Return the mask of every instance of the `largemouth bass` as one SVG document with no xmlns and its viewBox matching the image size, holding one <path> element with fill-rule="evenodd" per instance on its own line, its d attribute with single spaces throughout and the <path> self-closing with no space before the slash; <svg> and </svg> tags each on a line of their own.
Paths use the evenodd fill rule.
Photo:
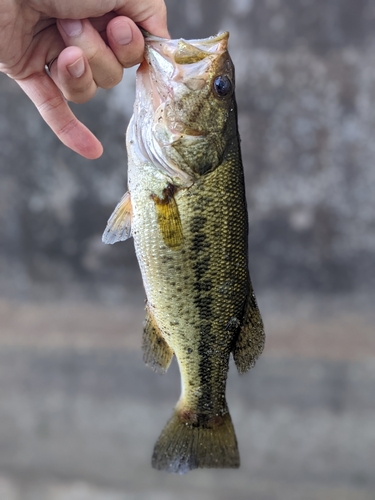
<svg viewBox="0 0 375 500">
<path fill-rule="evenodd" d="M 163 39 L 148 34 L 145 39 L 145 59 L 137 71 L 134 113 L 127 130 L 128 170 L 128 190 L 111 216 L 103 236 L 103 242 L 112 243 L 133 237 L 147 298 L 146 315 L 143 337 L 144 361 L 157 371 L 166 372 L 175 354 L 180 369 L 182 384 L 181 398 L 155 446 L 151 464 L 157 469 L 183 473 L 195 468 L 237 468 L 240 462 L 237 441 L 225 397 L 229 357 L 232 352 L 237 370 L 242 373 L 250 369 L 264 348 L 264 330 L 248 271 L 248 223 L 234 89 L 234 68 L 227 50 L 228 33 L 222 33 L 214 37 L 192 41 Z"/>
</svg>

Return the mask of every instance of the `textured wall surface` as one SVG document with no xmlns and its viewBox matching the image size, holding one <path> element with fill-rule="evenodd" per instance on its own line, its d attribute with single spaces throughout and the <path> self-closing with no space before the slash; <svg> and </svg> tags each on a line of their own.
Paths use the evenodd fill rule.
<svg viewBox="0 0 375 500">
<path fill-rule="evenodd" d="M 202 37 L 227 28 L 231 33 L 230 47 L 237 70 L 237 95 L 250 216 L 250 243 L 253 280 L 258 288 L 270 288 L 339 292 L 373 288 L 375 284 L 375 167 L 375 106 L 375 3 L 370 1 L 250 0 L 215 1 L 199 0 L 169 0 L 169 25 L 173 36 Z M 101 159 L 91 162 L 82 159 L 61 145 L 41 120 L 33 106 L 14 84 L 1 74 L 0 123 L 0 291 L 8 295 L 29 296 L 38 284 L 49 293 L 56 293 L 75 283 L 83 294 L 92 293 L 100 296 L 106 287 L 113 289 L 136 272 L 132 242 L 107 248 L 99 241 L 106 220 L 126 187 L 126 161 L 123 136 L 132 108 L 134 71 L 125 72 L 124 82 L 111 92 L 100 92 L 95 100 L 76 109 L 78 114 L 103 142 L 106 151 Z"/>
<path fill-rule="evenodd" d="M 239 378 L 234 367 L 229 370 L 228 401 L 238 438 L 242 463 L 239 471 L 201 470 L 180 478 L 151 470 L 150 459 L 153 446 L 179 395 L 179 378 L 175 362 L 164 377 L 157 376 L 142 364 L 141 353 L 144 294 L 131 241 L 109 247 L 100 242 L 107 219 L 126 188 L 126 157 L 123 134 L 132 111 L 134 95 L 134 70 L 126 71 L 122 84 L 74 110 L 102 141 L 106 152 L 94 163 L 84 160 L 61 145 L 17 86 L 0 74 L 0 500 L 16 500 L 204 500 L 375 500 L 375 430 L 375 314 L 374 310 L 375 272 L 375 0 L 168 0 L 170 33 L 176 37 L 203 37 L 228 28 L 231 33 L 230 46 L 237 71 L 237 99 L 249 205 L 251 273 L 266 326 L 266 349 L 253 371 Z"/>
</svg>

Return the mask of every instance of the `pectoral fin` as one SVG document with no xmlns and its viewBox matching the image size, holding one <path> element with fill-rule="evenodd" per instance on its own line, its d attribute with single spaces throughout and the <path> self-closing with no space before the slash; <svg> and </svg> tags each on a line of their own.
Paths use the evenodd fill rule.
<svg viewBox="0 0 375 500">
<path fill-rule="evenodd" d="M 164 189 L 162 199 L 155 195 L 151 196 L 155 204 L 158 225 L 164 242 L 167 246 L 173 250 L 177 250 L 181 248 L 183 240 L 182 226 L 178 207 L 174 195 L 177 188 L 172 185 L 168 185 L 168 187 Z"/>
<path fill-rule="evenodd" d="M 239 373 L 244 373 L 254 366 L 256 360 L 262 352 L 264 347 L 265 339 L 264 329 L 262 320 L 256 301 L 254 293 L 251 286 L 247 302 L 244 310 L 244 314 L 238 336 L 233 349 L 233 357 Z"/>
<path fill-rule="evenodd" d="M 132 210 L 130 193 L 126 192 L 116 207 L 108 222 L 102 237 L 102 241 L 107 244 L 113 244 L 119 241 L 123 241 L 127 239 L 131 236 L 131 228 Z"/>
<path fill-rule="evenodd" d="M 152 368 L 155 372 L 162 373 L 166 372 L 171 362 L 174 353 L 165 340 L 151 313 L 146 306 L 146 316 L 143 333 L 143 358 L 145 363 Z"/>
</svg>

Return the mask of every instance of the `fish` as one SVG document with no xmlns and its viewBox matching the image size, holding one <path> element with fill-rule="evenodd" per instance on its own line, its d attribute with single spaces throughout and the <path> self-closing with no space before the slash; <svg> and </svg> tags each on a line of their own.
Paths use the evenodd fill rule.
<svg viewBox="0 0 375 500">
<path fill-rule="evenodd" d="M 244 373 L 254 366 L 264 347 L 265 337 L 263 324 L 251 282 L 248 265 L 248 220 L 244 178 L 237 121 L 234 66 L 228 51 L 228 31 L 208 38 L 191 40 L 159 38 L 150 34 L 145 34 L 145 56 L 136 73 L 136 95 L 133 114 L 126 133 L 128 160 L 128 190 L 112 214 L 103 235 L 103 241 L 108 244 L 126 240 L 132 236 L 146 294 L 146 314 L 142 342 L 145 363 L 159 373 L 166 373 L 174 355 L 177 360 L 181 376 L 181 395 L 172 415 L 157 441 L 152 456 L 152 465 L 155 469 L 182 474 L 197 468 L 237 468 L 240 464 L 237 440 L 226 400 L 226 383 L 231 353 L 239 373 Z"/>
</svg>

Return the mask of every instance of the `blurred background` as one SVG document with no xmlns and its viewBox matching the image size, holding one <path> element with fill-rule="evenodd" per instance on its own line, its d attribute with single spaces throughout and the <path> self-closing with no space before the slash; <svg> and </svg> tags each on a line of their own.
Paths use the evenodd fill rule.
<svg viewBox="0 0 375 500">
<path fill-rule="evenodd" d="M 126 71 L 123 82 L 111 91 L 101 92 L 90 102 L 73 109 L 104 144 L 104 157 L 88 162 L 65 148 L 45 125 L 32 104 L 13 82 L 0 74 L 0 500 L 167 500 L 171 499 L 332 500 L 374 500 L 375 489 L 375 153 L 375 2 L 366 0 L 167 0 L 172 37 L 201 38 L 225 29 L 231 31 L 230 48 L 237 72 L 237 95 L 250 220 L 250 269 L 267 332 L 266 350 L 253 371 L 240 377 L 232 365 L 229 375 L 228 398 L 243 460 L 239 471 L 195 471 L 181 478 L 152 470 L 150 462 L 153 445 L 179 396 L 179 376 L 176 364 L 161 378 L 142 363 L 141 342 L 144 294 L 131 240 L 111 247 L 101 243 L 107 218 L 126 189 L 126 158 L 124 135 L 134 101 L 134 70 Z"/>
</svg>

